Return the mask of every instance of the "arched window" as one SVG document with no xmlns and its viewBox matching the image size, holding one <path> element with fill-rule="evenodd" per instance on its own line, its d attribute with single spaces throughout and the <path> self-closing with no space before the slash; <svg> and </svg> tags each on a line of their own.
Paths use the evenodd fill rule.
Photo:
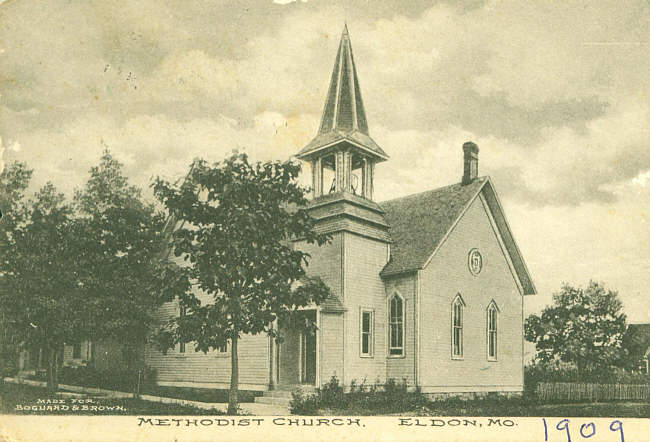
<svg viewBox="0 0 650 442">
<path fill-rule="evenodd" d="M 404 353 L 404 300 L 399 294 L 395 293 L 389 300 L 389 356 L 402 356 Z"/>
<path fill-rule="evenodd" d="M 454 299 L 452 303 L 451 318 L 452 357 L 458 359 L 462 358 L 463 354 L 463 311 L 465 304 L 459 293 Z"/>
<path fill-rule="evenodd" d="M 497 357 L 498 321 L 498 315 L 499 311 L 498 307 L 494 301 L 491 301 L 487 308 L 486 322 L 487 338 L 487 356 L 488 360 L 496 361 Z"/>
</svg>

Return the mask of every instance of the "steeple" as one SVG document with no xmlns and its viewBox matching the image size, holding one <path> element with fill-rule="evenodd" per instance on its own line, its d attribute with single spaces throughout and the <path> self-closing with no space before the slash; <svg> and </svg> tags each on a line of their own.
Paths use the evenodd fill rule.
<svg viewBox="0 0 650 442">
<path fill-rule="evenodd" d="M 371 200 L 374 164 L 389 159 L 387 155 L 370 136 L 351 45 L 347 26 L 345 24 L 336 57 L 321 121 L 316 137 L 297 154 L 297 158 L 312 162 L 314 173 L 314 197 L 334 192 L 345 192 L 357 194 Z M 326 177 L 328 169 L 332 179 Z"/>
</svg>

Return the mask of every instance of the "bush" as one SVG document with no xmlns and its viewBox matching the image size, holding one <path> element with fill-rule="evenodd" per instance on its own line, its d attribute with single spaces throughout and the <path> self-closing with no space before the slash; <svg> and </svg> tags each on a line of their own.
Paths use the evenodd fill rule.
<svg viewBox="0 0 650 442">
<path fill-rule="evenodd" d="M 340 385 L 338 378 L 334 375 L 323 387 L 317 390 L 317 396 L 319 397 L 319 401 L 322 406 L 329 407 L 339 407 L 345 402 L 345 394 L 343 386 Z"/>
<path fill-rule="evenodd" d="M 318 394 L 305 395 L 299 388 L 298 390 L 292 392 L 292 399 L 290 402 L 290 413 L 296 415 L 317 415 L 320 407 L 320 399 Z"/>
<path fill-rule="evenodd" d="M 138 377 L 138 370 L 118 370 L 114 369 L 96 370 L 91 367 L 83 366 L 64 366 L 59 369 L 57 373 L 58 383 L 64 384 L 121 391 L 126 392 L 142 392 L 154 389 L 156 384 L 156 371 L 145 366 Z M 40 380 L 47 380 L 45 375 L 45 378 Z"/>
<path fill-rule="evenodd" d="M 346 411 L 350 414 L 363 414 L 369 411 L 395 412 L 410 411 L 427 404 L 428 400 L 421 393 L 419 389 L 414 392 L 408 392 L 408 382 L 404 379 L 399 383 L 393 379 L 388 379 L 381 389 L 378 381 L 369 386 L 365 378 L 359 383 L 355 380 L 351 381 L 349 390 L 347 393 L 334 375 L 321 389 L 317 389 L 317 393 L 312 395 L 304 395 L 302 391 L 292 393 L 293 398 L 290 404 L 292 414 L 313 415 L 323 408 L 332 408 Z"/>
</svg>

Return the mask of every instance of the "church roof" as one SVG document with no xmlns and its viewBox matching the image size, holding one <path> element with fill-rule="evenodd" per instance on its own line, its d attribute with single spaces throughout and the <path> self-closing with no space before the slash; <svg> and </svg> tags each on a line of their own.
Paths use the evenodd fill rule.
<svg viewBox="0 0 650 442">
<path fill-rule="evenodd" d="M 391 259 L 382 271 L 382 275 L 396 274 L 423 268 L 433 252 L 441 242 L 466 206 L 478 192 L 485 182 L 486 178 L 480 178 L 468 185 L 456 184 L 384 202 L 379 203 L 385 212 L 385 218 L 390 226 L 390 234 L 393 241 L 391 248 Z"/>
<path fill-rule="evenodd" d="M 370 136 L 367 123 L 366 114 L 362 99 L 347 26 L 345 25 L 341 38 L 319 129 L 316 137 L 297 154 L 298 158 L 304 158 L 322 149 L 339 142 L 346 141 L 360 148 L 370 154 L 382 160 L 388 159 L 388 155 L 376 143 Z"/>
<path fill-rule="evenodd" d="M 481 177 L 466 185 L 460 183 L 380 203 L 386 220 L 390 226 L 390 233 L 392 240 L 390 260 L 381 272 L 382 277 L 415 271 L 424 268 L 438 248 L 442 244 L 469 206 L 482 191 L 510 257 L 524 294 L 535 294 L 536 290 L 519 250 L 515 243 L 495 192 L 488 177 Z"/>
</svg>

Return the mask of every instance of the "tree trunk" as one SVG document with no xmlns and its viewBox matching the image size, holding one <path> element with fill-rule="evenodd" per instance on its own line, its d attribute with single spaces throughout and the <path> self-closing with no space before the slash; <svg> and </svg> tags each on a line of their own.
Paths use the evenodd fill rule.
<svg viewBox="0 0 650 442">
<path fill-rule="evenodd" d="M 236 329 L 231 341 L 231 378 L 227 414 L 236 416 L 238 407 L 238 354 L 237 350 L 238 340 L 237 332 Z"/>
<path fill-rule="evenodd" d="M 50 347 L 46 350 L 48 350 L 48 375 L 47 388 L 49 392 L 56 392 L 58 389 L 57 375 L 56 356 L 56 349 Z"/>
</svg>

